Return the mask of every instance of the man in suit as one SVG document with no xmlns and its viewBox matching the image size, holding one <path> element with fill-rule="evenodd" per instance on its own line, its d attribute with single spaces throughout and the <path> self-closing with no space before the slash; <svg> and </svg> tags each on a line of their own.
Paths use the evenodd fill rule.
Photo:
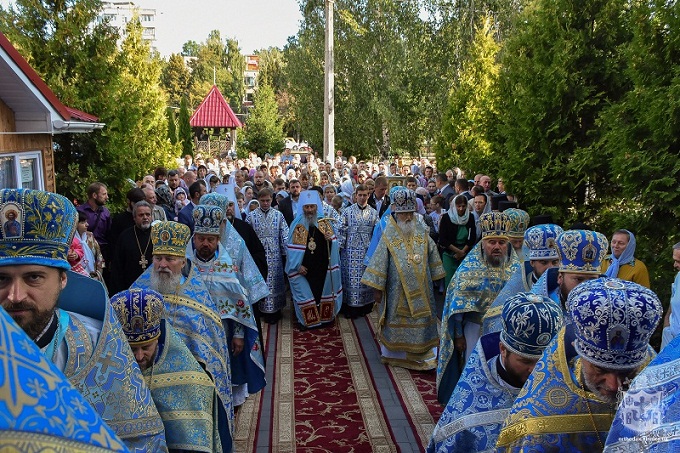
<svg viewBox="0 0 680 453">
<path fill-rule="evenodd" d="M 388 184 L 386 176 L 380 176 L 375 179 L 375 186 L 373 194 L 369 195 L 368 204 L 378 211 L 378 217 L 381 218 L 384 213 L 387 209 L 390 203 L 389 196 L 386 195 Z"/>
<path fill-rule="evenodd" d="M 197 204 L 198 206 L 201 196 L 207 193 L 206 187 L 203 181 L 200 180 L 193 183 L 189 188 L 189 194 L 191 201 L 178 212 L 178 222 L 187 225 L 193 234 L 194 227 L 193 210 Z"/>
<path fill-rule="evenodd" d="M 291 179 L 289 182 L 289 192 L 290 196 L 283 199 L 278 203 L 278 209 L 283 215 L 289 227 L 297 214 L 297 205 L 302 187 L 300 182 L 296 179 Z"/>
<path fill-rule="evenodd" d="M 456 194 L 454 189 L 450 186 L 448 182 L 448 178 L 445 173 L 438 173 L 435 179 L 437 190 L 437 194 L 441 196 L 444 200 L 442 207 L 445 211 L 449 209 L 449 203 L 451 198 Z"/>
</svg>

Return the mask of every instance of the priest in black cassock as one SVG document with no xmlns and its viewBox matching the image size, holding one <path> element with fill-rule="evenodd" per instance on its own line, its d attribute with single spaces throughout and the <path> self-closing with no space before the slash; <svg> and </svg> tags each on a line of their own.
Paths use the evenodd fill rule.
<svg viewBox="0 0 680 453">
<path fill-rule="evenodd" d="M 151 225 L 153 208 L 147 201 L 139 201 L 133 205 L 132 215 L 135 224 L 123 231 L 118 238 L 116 245 L 113 251 L 113 257 L 111 267 L 111 279 L 109 293 L 114 294 L 129 289 L 132 284 L 152 263 L 153 255 L 153 246 L 151 242 Z"/>
<path fill-rule="evenodd" d="M 297 216 L 290 226 L 287 248 L 287 259 L 285 269 L 288 275 L 296 316 L 303 329 L 328 324 L 333 322 L 342 305 L 342 287 L 338 243 L 331 219 L 323 218 L 323 206 L 318 191 L 308 189 L 300 194 Z"/>
</svg>

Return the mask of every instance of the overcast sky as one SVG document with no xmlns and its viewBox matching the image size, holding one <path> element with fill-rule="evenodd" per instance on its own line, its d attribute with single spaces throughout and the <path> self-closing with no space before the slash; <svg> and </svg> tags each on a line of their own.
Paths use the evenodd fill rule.
<svg viewBox="0 0 680 453">
<path fill-rule="evenodd" d="M 301 16 L 297 0 L 137 0 L 132 3 L 141 8 L 149 8 L 156 9 L 156 46 L 162 56 L 180 52 L 183 44 L 190 39 L 199 42 L 204 41 L 211 30 L 219 29 L 223 38 L 234 38 L 238 41 L 242 54 L 248 54 L 261 48 L 274 47 L 284 47 L 288 37 L 296 34 Z M 12 0 L 0 0 L 0 4 L 7 5 Z"/>
</svg>

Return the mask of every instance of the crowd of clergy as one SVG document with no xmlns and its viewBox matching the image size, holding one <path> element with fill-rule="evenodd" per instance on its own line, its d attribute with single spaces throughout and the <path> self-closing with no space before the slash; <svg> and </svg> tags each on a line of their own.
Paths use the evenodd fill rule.
<svg viewBox="0 0 680 453">
<path fill-rule="evenodd" d="M 333 163 L 320 160 L 311 150 L 287 150 L 279 155 L 236 160 L 183 157 L 175 169 L 156 168 L 127 191 L 126 210 L 113 216 L 107 208 L 108 188 L 98 181 L 87 186 L 87 198 L 76 206 L 60 194 L 28 189 L 0 189 L 0 351 L 3 381 L 0 392 L 0 450 L 25 451 L 169 451 L 232 452 L 234 412 L 266 385 L 261 323 L 278 324 L 289 306 L 300 331 L 333 327 L 339 315 L 351 319 L 375 315 L 381 360 L 386 365 L 436 373 L 437 398 L 445 408 L 427 447 L 427 452 L 680 451 L 680 338 L 680 272 L 675 281 L 659 354 L 648 343 L 664 315 L 660 299 L 651 289 L 647 268 L 635 256 L 636 238 L 628 229 L 615 230 L 610 239 L 581 223 L 565 229 L 543 215 L 530 216 L 499 181 L 493 191 L 490 176 L 479 174 L 469 181 L 459 168 L 439 172 L 428 160 L 369 162 L 341 155 Z M 675 269 L 680 270 L 680 243 L 672 247 Z M 443 309 L 437 303 L 437 294 L 443 294 Z"/>
</svg>

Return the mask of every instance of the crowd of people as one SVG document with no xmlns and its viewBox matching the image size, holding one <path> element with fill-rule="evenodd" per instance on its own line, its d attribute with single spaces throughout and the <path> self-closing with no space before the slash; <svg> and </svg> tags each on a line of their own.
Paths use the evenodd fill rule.
<svg viewBox="0 0 680 453">
<path fill-rule="evenodd" d="M 648 343 L 663 314 L 644 263 L 635 258 L 636 238 L 627 228 L 615 231 L 610 238 L 581 224 L 564 229 L 547 216 L 529 216 L 499 180 L 495 188 L 489 175 L 479 174 L 468 180 L 460 168 L 441 170 L 426 159 L 397 162 L 359 161 L 338 151 L 335 162 L 325 162 L 314 153 L 286 150 L 279 155 L 234 160 L 185 156 L 174 169 L 158 167 L 127 192 L 125 211 L 112 216 L 107 207 L 107 186 L 93 181 L 78 208 L 61 195 L 29 189 L 0 189 L 0 297 L 4 350 L 17 375 L 4 386 L 0 402 L 12 416 L 1 419 L 0 430 L 35 433 L 32 442 L 120 451 L 232 451 L 233 414 L 251 396 L 266 387 L 261 323 L 277 324 L 289 303 L 300 330 L 328 328 L 339 315 L 353 320 L 377 311 L 377 339 L 383 364 L 418 370 L 437 370 L 437 399 L 446 407 L 427 448 L 432 452 L 517 451 L 658 451 L 680 449 L 678 409 L 675 404 L 680 346 L 680 271 L 664 324 L 662 352 L 657 356 Z M 35 414 L 55 410 L 55 404 L 63 404 L 63 418 L 36 421 Z M 90 429 L 68 428 L 74 417 L 73 400 Z M 676 270 L 680 270 L 680 243 L 672 247 Z M 436 293 L 444 295 L 443 311 L 437 308 Z"/>
</svg>

